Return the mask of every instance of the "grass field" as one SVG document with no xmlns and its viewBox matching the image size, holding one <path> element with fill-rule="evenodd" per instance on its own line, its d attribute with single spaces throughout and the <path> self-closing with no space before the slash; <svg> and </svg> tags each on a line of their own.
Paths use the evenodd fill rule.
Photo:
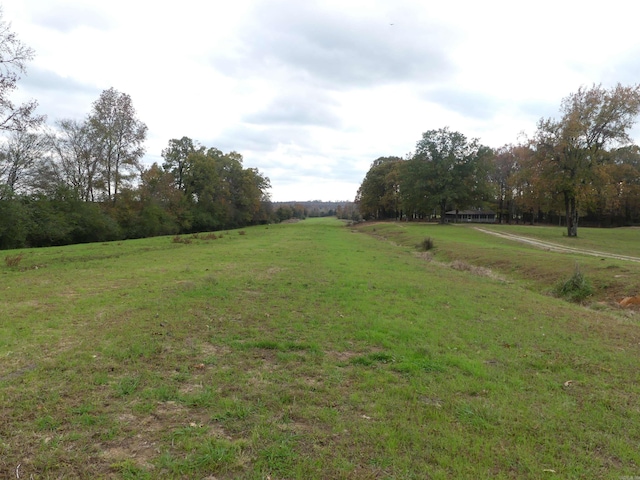
<svg viewBox="0 0 640 480">
<path fill-rule="evenodd" d="M 616 299 L 640 293 L 640 264 L 542 251 L 462 227 L 389 223 L 348 227 L 334 219 L 314 219 L 292 224 L 255 227 L 176 242 L 170 237 L 2 253 L 10 258 L 24 253 L 17 266 L 0 265 L 0 478 L 70 478 L 347 479 L 618 478 L 640 476 L 639 321 L 635 311 L 617 308 Z M 579 242 L 589 248 L 640 256 L 640 230 L 580 230 Z M 553 285 L 571 275 L 577 264 L 594 286 L 594 294 L 581 306 L 549 295 Z M 517 231 L 564 242 L 560 229 Z M 434 251 L 418 253 L 414 246 L 427 236 L 434 239 Z"/>
</svg>

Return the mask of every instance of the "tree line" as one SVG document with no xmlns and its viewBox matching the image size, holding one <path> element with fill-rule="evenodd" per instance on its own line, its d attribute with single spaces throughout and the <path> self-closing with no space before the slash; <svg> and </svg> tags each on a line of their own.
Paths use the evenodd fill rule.
<svg viewBox="0 0 640 480">
<path fill-rule="evenodd" d="M 279 221 L 291 219 L 299 219 L 323 217 L 331 217 L 338 216 L 338 218 L 348 218 L 344 216 L 349 209 L 353 211 L 357 209 L 352 201 L 332 201 L 310 200 L 312 201 L 290 202 L 273 202 L 272 206 L 275 218 Z"/>
<path fill-rule="evenodd" d="M 146 166 L 142 162 L 148 128 L 137 116 L 131 97 L 112 88 L 103 91 L 84 120 L 62 119 L 47 127 L 44 116 L 36 114 L 37 101 L 32 100 L 18 106 L 11 101 L 11 94 L 26 69 L 26 64 L 33 56 L 33 51 L 21 43 L 0 15 L 0 131 L 6 135 L 0 146 L 0 248 L 33 247 L 206 231 L 238 227 L 274 220 L 268 193 L 270 182 L 257 168 L 244 168 L 242 155 L 204 146 L 189 138 L 171 139 L 162 153 L 163 163 Z"/>
<path fill-rule="evenodd" d="M 207 148 L 187 137 L 171 140 L 162 152 L 163 164 L 142 165 L 147 127 L 137 118 L 129 96 L 111 88 L 104 91 L 93 105 L 91 112 L 83 121 L 67 119 L 56 122 L 53 128 L 11 130 L 5 143 L 0 146 L 0 248 L 33 247 L 216 230 L 271 221 L 272 215 L 268 196 L 269 179 L 256 169 L 244 167 L 242 155 L 236 152 L 225 153 L 215 148 Z"/>
<path fill-rule="evenodd" d="M 516 144 L 508 144 L 496 149 L 482 145 L 478 139 L 469 139 L 461 133 L 444 128 L 425 132 L 417 143 L 415 152 L 405 157 L 381 157 L 374 161 L 361 184 L 355 199 L 361 214 L 367 219 L 435 219 L 445 223 L 445 212 L 467 209 L 490 209 L 494 211 L 498 222 L 559 223 L 567 226 L 567 236 L 577 236 L 579 218 L 583 224 L 606 226 L 640 224 L 640 147 L 634 144 L 629 133 L 640 111 L 640 85 L 624 86 L 619 84 L 608 89 L 598 85 L 584 87 L 562 100 L 559 119 L 543 118 L 538 122 L 535 134 Z"/>
</svg>

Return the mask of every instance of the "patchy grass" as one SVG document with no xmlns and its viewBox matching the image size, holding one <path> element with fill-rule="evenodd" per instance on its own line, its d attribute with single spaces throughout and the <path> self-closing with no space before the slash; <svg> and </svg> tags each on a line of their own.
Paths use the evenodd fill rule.
<svg viewBox="0 0 640 480">
<path fill-rule="evenodd" d="M 245 229 L 247 235 L 221 234 L 214 243 L 201 234 L 188 243 L 174 242 L 171 237 L 24 251 L 23 269 L 0 268 L 0 477 L 15 478 L 17 465 L 21 478 L 422 478 L 552 478 L 602 478 L 633 476 L 640 470 L 639 372 L 640 334 L 635 316 L 583 308 L 545 294 L 566 269 L 561 255 L 527 249 L 462 227 L 377 225 L 374 235 L 364 235 L 334 219 L 312 219 L 297 223 Z M 621 290 L 634 288 L 636 268 L 611 260 L 616 269 L 597 268 L 597 258 L 580 263 L 598 283 L 606 272 L 629 275 L 618 279 Z M 435 261 L 425 262 L 414 246 L 428 235 L 438 244 Z M 501 272 L 510 282 L 475 272 L 474 266 Z"/>
</svg>

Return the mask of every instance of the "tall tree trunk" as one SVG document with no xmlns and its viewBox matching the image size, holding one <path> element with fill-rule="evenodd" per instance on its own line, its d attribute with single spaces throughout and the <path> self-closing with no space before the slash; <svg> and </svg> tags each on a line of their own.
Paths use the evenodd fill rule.
<svg viewBox="0 0 640 480">
<path fill-rule="evenodd" d="M 575 195 L 571 195 L 568 191 L 564 193 L 566 215 L 567 227 L 567 237 L 577 237 L 578 217 L 578 213 Z"/>
<path fill-rule="evenodd" d="M 444 200 L 440 202 L 440 224 L 444 224 L 446 220 L 446 200 Z"/>
</svg>

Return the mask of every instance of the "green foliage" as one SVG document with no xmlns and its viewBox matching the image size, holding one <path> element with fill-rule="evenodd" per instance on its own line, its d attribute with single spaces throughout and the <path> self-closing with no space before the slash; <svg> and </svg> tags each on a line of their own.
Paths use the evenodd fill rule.
<svg viewBox="0 0 640 480">
<path fill-rule="evenodd" d="M 67 243 L 80 243 L 99 242 L 116 240 L 122 238 L 122 231 L 121 227 L 113 217 L 107 214 L 100 204 L 75 200 L 72 200 L 58 202 L 63 214 L 69 217 L 69 222 L 71 227 L 70 238 Z"/>
<path fill-rule="evenodd" d="M 32 197 L 26 197 L 0 201 L 0 248 L 36 247 L 115 240 L 120 237 L 120 226 L 96 204 L 69 199 L 48 198 L 40 195 Z"/>
<path fill-rule="evenodd" d="M 211 231 L 229 227 L 234 228 L 269 221 L 263 204 L 268 200 L 267 190 L 270 186 L 269 179 L 253 168 L 244 169 L 242 165 L 242 156 L 236 152 L 224 153 L 217 149 L 211 147 L 206 152 L 202 149 L 189 154 L 186 160 L 188 167 L 184 175 L 185 195 L 189 203 L 188 207 L 192 214 L 192 231 Z"/>
<path fill-rule="evenodd" d="M 12 198 L 4 200 L 0 200 L 0 248 L 5 249 L 18 248 L 26 246 L 26 241 L 29 228 L 29 223 L 28 210 L 20 200 L 15 198 Z"/>
<path fill-rule="evenodd" d="M 365 219 L 371 218 L 376 219 L 399 218 L 401 208 L 399 194 L 399 170 L 402 159 L 398 157 L 381 157 L 373 162 L 370 169 L 367 173 L 357 193 L 355 203 L 357 203 L 360 212 Z"/>
<path fill-rule="evenodd" d="M 568 280 L 560 282 L 554 287 L 553 292 L 556 296 L 568 299 L 568 300 L 576 302 L 581 302 L 593 294 L 593 288 L 590 281 L 586 278 L 577 265 L 576 266 L 574 272 Z"/>
<path fill-rule="evenodd" d="M 185 186 L 185 179 L 189 166 L 189 156 L 197 152 L 204 153 L 205 147 L 199 145 L 190 138 L 185 136 L 180 139 L 173 139 L 169 140 L 168 147 L 162 151 L 162 156 L 165 161 L 162 166 L 163 170 L 172 176 L 177 190 L 184 190 Z"/>
<path fill-rule="evenodd" d="M 102 92 L 86 121 L 61 120 L 50 137 L 20 132 L 15 133 L 0 156 L 0 249 L 49 246 L 208 231 L 268 223 L 274 219 L 269 200 L 270 180 L 255 168 L 243 168 L 242 157 L 238 152 L 225 153 L 215 148 L 206 149 L 187 137 L 171 140 L 163 153 L 165 161 L 162 168 L 156 164 L 145 170 L 138 162 L 144 151 L 143 143 L 147 128 L 137 117 L 129 96 L 111 88 Z"/>
<path fill-rule="evenodd" d="M 142 173 L 140 186 L 136 188 L 125 188 L 124 184 L 113 185 L 112 201 L 102 202 L 85 201 L 72 189 L 61 184 L 48 194 L 42 193 L 31 196 L 16 196 L 7 190 L 0 202 L 0 249 L 49 246 L 132 238 L 136 238 L 233 228 L 268 222 L 271 214 L 268 207 L 268 196 L 269 180 L 254 168 L 243 169 L 241 156 L 234 152 L 225 154 L 215 149 L 201 150 L 189 155 L 184 178 L 186 192 L 176 189 L 172 174 L 161 171 L 157 164 Z"/>
<path fill-rule="evenodd" d="M 73 241 L 72 234 L 73 228 L 71 224 L 71 216 L 64 213 L 64 206 L 55 200 L 40 197 L 36 197 L 31 199 L 26 200 L 29 218 L 29 228 L 26 240 L 27 245 L 32 246 L 49 246 L 69 244 Z"/>
<path fill-rule="evenodd" d="M 400 190 L 403 200 L 403 206 L 406 211 L 421 215 L 427 215 L 435 209 L 439 210 L 440 222 L 444 223 L 446 209 L 451 208 L 463 208 L 481 202 L 488 192 L 488 161 L 492 154 L 491 150 L 480 144 L 477 139 L 468 140 L 463 134 L 444 129 L 426 131 L 417 145 L 415 155 L 403 165 L 400 174 Z"/>
</svg>

